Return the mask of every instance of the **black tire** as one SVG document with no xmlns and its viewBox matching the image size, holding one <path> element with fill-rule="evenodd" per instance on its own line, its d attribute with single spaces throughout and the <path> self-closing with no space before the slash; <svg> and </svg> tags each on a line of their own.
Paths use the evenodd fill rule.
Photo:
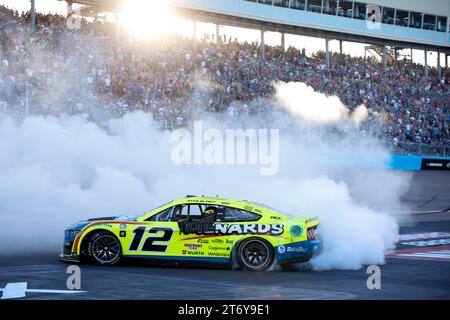
<svg viewBox="0 0 450 320">
<path fill-rule="evenodd" d="M 122 256 L 122 250 L 120 242 L 115 235 L 107 231 L 94 231 L 87 241 L 87 255 L 92 263 L 99 265 L 113 265 L 117 264 L 120 260 Z"/>
<path fill-rule="evenodd" d="M 274 259 L 274 250 L 270 243 L 265 240 L 261 238 L 252 237 L 244 240 L 240 243 L 236 251 L 236 260 L 239 265 L 243 270 L 250 271 L 264 271 L 268 269 L 272 266 Z"/>
</svg>

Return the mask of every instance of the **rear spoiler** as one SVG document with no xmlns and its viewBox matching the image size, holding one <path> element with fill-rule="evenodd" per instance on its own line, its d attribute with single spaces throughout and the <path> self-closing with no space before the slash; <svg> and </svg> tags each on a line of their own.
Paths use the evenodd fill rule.
<svg viewBox="0 0 450 320">
<path fill-rule="evenodd" d="M 314 218 L 310 218 L 305 221 L 305 224 L 309 224 L 313 222 L 317 222 L 319 223 L 318 217 L 312 217 Z"/>
</svg>

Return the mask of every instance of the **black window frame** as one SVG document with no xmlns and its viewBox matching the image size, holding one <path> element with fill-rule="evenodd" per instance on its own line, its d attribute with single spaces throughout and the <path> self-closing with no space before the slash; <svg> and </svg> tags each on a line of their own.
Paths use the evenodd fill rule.
<svg viewBox="0 0 450 320">
<path fill-rule="evenodd" d="M 396 10 L 395 8 L 387 7 L 383 7 L 382 14 L 382 23 L 390 25 L 395 25 L 396 21 Z"/>
<path fill-rule="evenodd" d="M 223 206 L 225 210 L 224 214 L 223 215 L 223 220 L 219 222 L 224 223 L 230 223 L 249 222 L 256 222 L 260 220 L 262 216 L 261 214 L 256 213 L 246 210 L 239 208 L 227 206 Z M 256 217 L 254 218 L 258 218 L 254 220 L 238 220 L 228 221 L 226 220 L 227 212 L 228 209 L 238 210 L 252 215 Z"/>
<path fill-rule="evenodd" d="M 424 16 L 423 23 L 423 29 L 426 30 L 432 31 L 436 31 L 437 23 L 436 24 L 437 20 L 437 16 L 429 14 L 425 14 Z M 426 22 L 427 18 L 429 18 L 430 17 L 434 17 L 434 28 L 432 29 L 428 27 L 425 26 L 429 24 Z"/>
<path fill-rule="evenodd" d="M 316 13 L 322 13 L 322 7 L 323 1 L 321 0 L 308 0 L 307 2 L 306 11 Z M 314 4 L 311 3 L 314 2 Z M 320 4 L 320 5 L 318 4 L 319 2 Z"/>
<path fill-rule="evenodd" d="M 338 10 L 337 8 L 338 13 L 337 15 L 341 17 L 348 18 L 352 18 L 353 16 L 353 11 L 354 3 L 353 1 L 345 0 L 340 0 Z M 351 8 L 348 8 L 347 5 L 345 11 L 344 8 L 342 6 L 344 3 L 348 5 L 349 4 L 351 4 Z M 350 15 L 348 14 L 349 12 L 350 14 Z"/>
<path fill-rule="evenodd" d="M 327 0 L 323 0 L 322 5 L 322 12 L 323 14 L 332 15 L 337 15 L 338 7 L 338 0 Z M 326 9 L 326 2 L 328 1 L 329 7 L 330 8 Z M 334 6 L 332 5 L 334 2 Z"/>
<path fill-rule="evenodd" d="M 158 212 L 143 221 L 163 222 L 168 222 L 172 221 L 173 209 L 177 206 L 172 206 Z M 155 220 L 157 216 L 168 210 L 170 210 L 169 219 L 170 220 L 160 221 Z"/>
<path fill-rule="evenodd" d="M 183 208 L 187 206 L 187 215 L 178 215 L 180 216 L 189 219 L 192 217 L 202 217 L 204 209 L 200 206 L 205 205 L 204 203 L 186 203 L 184 204 L 179 204 L 173 207 L 173 210 L 171 216 L 171 222 L 176 222 L 178 221 L 175 217 L 174 213 L 176 208 L 178 207 L 182 207 L 182 211 L 183 213 Z M 191 215 L 191 206 L 199 206 L 201 214 L 199 215 Z"/>
<path fill-rule="evenodd" d="M 445 16 L 437 16 L 436 27 L 436 31 L 439 32 L 447 32 L 449 27 L 448 22 L 449 22 L 449 18 Z M 445 29 L 439 28 L 439 22 L 440 18 L 445 19 L 445 23 L 441 24 L 445 27 L 443 28 Z"/>
<path fill-rule="evenodd" d="M 409 11 L 405 10 L 401 10 L 397 9 L 396 11 L 395 18 L 395 25 L 397 26 L 408 27 L 409 25 Z M 407 19 L 405 23 L 405 18 Z"/>
<path fill-rule="evenodd" d="M 409 22 L 409 27 L 418 29 L 422 29 L 423 13 L 410 11 Z M 419 25 L 417 25 L 417 21 L 419 21 Z M 414 16 L 414 20 L 413 18 Z"/>
<path fill-rule="evenodd" d="M 279 7 L 285 8 L 289 8 L 290 1 L 288 0 L 274 0 L 273 3 L 274 6 Z"/>
<path fill-rule="evenodd" d="M 306 0 L 290 0 L 289 3 L 289 8 L 296 10 L 303 10 L 303 12 L 306 8 Z M 295 6 L 294 4 L 295 2 Z"/>
<path fill-rule="evenodd" d="M 273 4 L 273 0 L 258 0 L 258 3 L 261 4 L 267 5 L 271 5 Z"/>
<path fill-rule="evenodd" d="M 367 20 L 367 4 L 365 3 L 358 2 L 354 2 L 353 7 L 353 12 L 352 17 L 353 19 L 362 20 Z M 357 16 L 356 11 L 356 10 L 360 8 L 364 8 L 363 12 L 357 12 L 359 13 Z"/>
</svg>

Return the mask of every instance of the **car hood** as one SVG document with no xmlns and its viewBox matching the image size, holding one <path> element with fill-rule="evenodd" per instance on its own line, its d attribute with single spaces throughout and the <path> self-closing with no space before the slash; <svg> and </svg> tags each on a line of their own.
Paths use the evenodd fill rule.
<svg viewBox="0 0 450 320">
<path fill-rule="evenodd" d="M 67 230 L 81 230 L 87 225 L 93 222 L 100 221 L 125 221 L 123 222 L 130 221 L 137 221 L 138 216 L 111 216 L 107 217 L 101 217 L 91 218 L 77 222 L 77 223 L 67 228 Z"/>
</svg>

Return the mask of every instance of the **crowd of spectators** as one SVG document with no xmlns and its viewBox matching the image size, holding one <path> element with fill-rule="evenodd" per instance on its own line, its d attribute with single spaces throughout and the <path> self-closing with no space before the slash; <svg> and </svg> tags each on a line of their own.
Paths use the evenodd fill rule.
<svg viewBox="0 0 450 320">
<path fill-rule="evenodd" d="M 274 93 L 274 81 L 293 81 L 306 83 L 318 92 L 338 96 L 351 110 L 364 103 L 370 114 L 361 131 L 370 126 L 379 126 L 381 131 L 394 145 L 405 142 L 441 146 L 450 146 L 449 111 L 449 98 L 435 101 L 439 97 L 449 92 L 450 71 L 446 68 L 442 69 L 442 79 L 438 79 L 437 70 L 431 67 L 426 81 L 423 66 L 406 60 L 390 62 L 386 71 L 382 63 L 373 57 L 365 58 L 336 53 L 330 55 L 331 68 L 327 71 L 324 51 L 308 56 L 305 52 L 294 47 L 265 46 L 265 62 L 261 61 L 259 43 L 239 42 L 235 39 L 225 37 L 215 42 L 210 35 L 197 42 L 174 35 L 158 42 L 134 42 L 127 38 L 120 38 L 113 24 L 83 20 L 79 30 L 68 29 L 66 17 L 52 14 L 37 14 L 37 25 L 35 33 L 30 30 L 30 13 L 21 13 L 0 6 L 0 111 L 10 111 L 59 115 L 63 113 L 80 113 L 92 118 L 108 116 L 120 116 L 129 111 L 142 110 L 149 112 L 165 126 L 174 127 L 184 126 L 193 119 L 207 116 L 230 122 L 238 121 L 240 117 L 272 115 L 276 111 L 271 98 Z"/>
</svg>

